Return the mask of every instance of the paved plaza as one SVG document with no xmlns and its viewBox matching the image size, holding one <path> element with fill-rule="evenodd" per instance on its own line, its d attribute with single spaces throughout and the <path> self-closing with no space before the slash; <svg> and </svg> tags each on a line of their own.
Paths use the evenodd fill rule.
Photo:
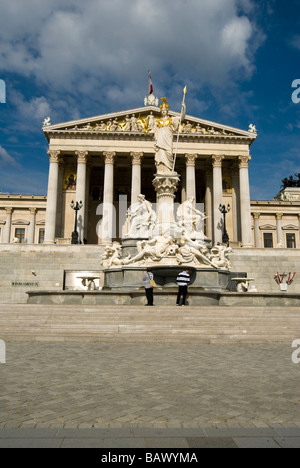
<svg viewBox="0 0 300 468">
<path fill-rule="evenodd" d="M 81 444 L 85 446 L 120 447 L 160 446 L 164 442 L 169 447 L 189 447 L 207 445 L 209 439 L 216 446 L 238 446 L 263 444 L 267 446 L 300 446 L 300 365 L 292 362 L 292 347 L 285 345 L 224 345 L 141 343 L 74 343 L 17 342 L 6 342 L 6 364 L 0 364 L 0 447 L 14 446 L 17 442 L 21 444 L 69 446 Z"/>
</svg>

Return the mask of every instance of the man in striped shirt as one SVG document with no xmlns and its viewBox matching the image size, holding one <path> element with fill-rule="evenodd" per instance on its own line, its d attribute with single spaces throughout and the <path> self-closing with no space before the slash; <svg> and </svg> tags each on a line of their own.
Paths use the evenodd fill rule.
<svg viewBox="0 0 300 468">
<path fill-rule="evenodd" d="M 187 269 L 178 274 L 176 281 L 178 286 L 178 292 L 176 304 L 178 306 L 180 306 L 180 301 L 182 295 L 182 305 L 185 306 L 186 297 L 187 297 L 188 286 L 190 282 L 190 279 L 189 270 Z"/>
</svg>

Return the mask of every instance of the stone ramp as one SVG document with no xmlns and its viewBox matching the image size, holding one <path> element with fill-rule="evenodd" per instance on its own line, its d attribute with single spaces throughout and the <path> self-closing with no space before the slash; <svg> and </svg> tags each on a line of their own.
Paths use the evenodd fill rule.
<svg viewBox="0 0 300 468">
<path fill-rule="evenodd" d="M 264 343 L 286 343 L 290 345 L 293 340 L 300 339 L 300 307 L 294 307 L 285 308 L 277 307 L 196 307 L 156 306 L 152 307 L 138 306 L 95 306 L 73 305 L 3 304 L 0 307 L 0 339 L 7 341 L 47 341 L 51 342 L 60 341 L 119 342 L 204 343 Z"/>
</svg>

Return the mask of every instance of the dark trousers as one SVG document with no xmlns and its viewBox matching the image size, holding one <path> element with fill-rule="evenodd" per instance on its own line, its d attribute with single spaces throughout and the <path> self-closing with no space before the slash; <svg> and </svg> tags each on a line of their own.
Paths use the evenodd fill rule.
<svg viewBox="0 0 300 468">
<path fill-rule="evenodd" d="M 148 303 L 148 305 L 153 305 L 153 288 L 145 288 L 146 296 Z"/>
<path fill-rule="evenodd" d="M 186 286 L 179 286 L 178 288 L 178 292 L 176 304 L 180 305 L 180 299 L 182 295 L 182 305 L 185 305 L 185 301 L 186 301 L 188 287 Z"/>
</svg>

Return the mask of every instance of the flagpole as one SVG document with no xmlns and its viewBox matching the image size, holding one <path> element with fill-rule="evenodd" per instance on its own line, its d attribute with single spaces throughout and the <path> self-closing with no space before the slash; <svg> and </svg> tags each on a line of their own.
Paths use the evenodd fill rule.
<svg viewBox="0 0 300 468">
<path fill-rule="evenodd" d="M 176 159 L 178 148 L 179 138 L 181 122 L 182 122 L 183 106 L 185 102 L 185 97 L 187 90 L 187 88 L 186 85 L 183 91 L 184 95 L 183 93 L 182 109 L 181 112 L 179 125 L 178 130 L 177 138 L 176 147 L 173 164 L 173 173 L 175 170 Z"/>
</svg>

